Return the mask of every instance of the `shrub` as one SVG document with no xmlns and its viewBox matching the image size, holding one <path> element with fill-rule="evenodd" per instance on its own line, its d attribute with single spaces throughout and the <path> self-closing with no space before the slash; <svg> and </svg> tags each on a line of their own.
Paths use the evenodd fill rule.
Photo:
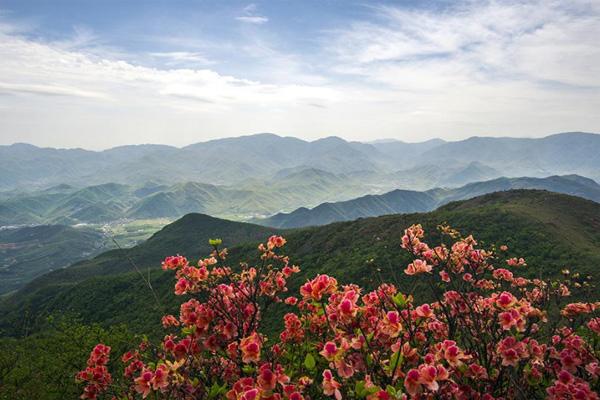
<svg viewBox="0 0 600 400">
<path fill-rule="evenodd" d="M 440 227 L 443 243 L 431 248 L 424 240 L 424 232 L 419 224 L 406 229 L 400 245 L 415 258 L 403 272 L 425 282 L 433 295 L 435 302 L 418 304 L 412 294 L 400 293 L 393 284 L 381 282 L 375 290 L 366 293 L 355 284 L 340 286 L 334 277 L 321 274 L 301 285 L 298 298 L 287 294 L 287 282 L 300 270 L 282 253 L 286 240 L 275 235 L 259 246 L 260 261 L 255 265 L 243 264 L 234 269 L 226 265 L 227 249 L 220 250 L 220 240 L 211 241 L 215 251 L 194 265 L 182 256 L 167 257 L 162 264 L 163 269 L 176 271 L 175 294 L 190 297 L 181 306 L 179 316 L 168 315 L 161 319 L 167 334 L 161 344 L 152 345 L 146 341 L 123 355 L 125 386 L 115 386 L 106 365 L 111 348 L 100 344 L 91 353 L 87 368 L 77 375 L 85 387 L 82 398 L 93 399 L 100 395 L 129 398 L 210 399 L 225 398 L 229 400 L 350 398 L 371 400 L 412 398 L 491 399 L 507 398 L 598 399 L 599 380 L 600 320 L 596 313 L 600 303 L 564 303 L 571 291 L 589 284 L 565 270 L 561 280 L 549 281 L 519 277 L 518 271 L 527 267 L 524 259 L 500 257 L 508 248 L 486 250 L 479 248 L 473 236 L 463 237 L 449 227 Z M 279 337 L 266 337 L 261 322 L 272 307 L 288 307 Z"/>
</svg>

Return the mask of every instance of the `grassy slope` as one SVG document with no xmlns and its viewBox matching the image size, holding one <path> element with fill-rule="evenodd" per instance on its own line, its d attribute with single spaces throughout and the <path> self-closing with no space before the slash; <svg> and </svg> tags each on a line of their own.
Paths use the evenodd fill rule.
<svg viewBox="0 0 600 400">
<path fill-rule="evenodd" d="M 3 230 L 0 233 L 0 295 L 7 293 L 22 286 L 27 282 L 53 269 L 63 268 L 77 261 L 88 258 L 106 250 L 111 246 L 100 232 L 84 228 L 78 229 L 66 226 L 56 225 Z"/>
<path fill-rule="evenodd" d="M 111 322 L 117 320 L 127 323 L 135 312 L 135 304 L 142 303 L 142 308 L 153 304 L 153 297 L 137 272 L 133 272 L 132 260 L 145 275 L 152 270 L 152 276 L 161 276 L 166 282 L 156 285 L 170 301 L 171 296 L 167 296 L 167 278 L 170 284 L 170 276 L 161 273 L 160 263 L 165 256 L 178 253 L 198 257 L 209 252 L 208 239 L 214 237 L 221 237 L 225 242 L 233 245 L 249 241 L 259 241 L 273 233 L 275 229 L 254 225 L 222 220 L 199 214 L 189 214 L 172 224 L 166 226 L 145 242 L 130 249 L 108 251 L 90 260 L 77 263 L 66 269 L 51 272 L 31 282 L 14 295 L 4 300 L 0 305 L 1 320 L 0 330 L 21 334 L 43 322 L 47 310 L 54 312 L 72 311 L 87 315 L 85 319 Z"/>
<path fill-rule="evenodd" d="M 291 294 L 295 293 L 298 284 L 320 272 L 334 275 L 342 282 L 353 282 L 370 287 L 377 284 L 379 267 L 383 279 L 395 280 L 404 291 L 414 291 L 413 280 L 409 282 L 401 272 L 409 258 L 398 246 L 403 229 L 414 223 L 422 223 L 430 233 L 431 242 L 436 242 L 435 225 L 446 222 L 466 233 L 473 233 L 482 245 L 509 244 L 510 254 L 526 257 L 530 267 L 524 271 L 531 276 L 554 276 L 565 266 L 600 278 L 600 205 L 583 199 L 541 191 L 518 190 L 491 194 L 467 201 L 452 203 L 436 211 L 422 214 L 394 215 L 333 224 L 322 227 L 285 232 L 288 239 L 287 252 L 303 270 L 301 276 L 291 283 Z M 131 269 L 119 252 L 109 252 L 92 260 L 35 281 L 15 297 L 3 304 L 0 325 L 7 333 L 19 334 L 24 328 L 35 329 L 47 313 L 72 312 L 81 315 L 85 322 L 115 323 L 127 322 L 133 330 L 149 330 L 156 327 L 161 312 L 174 310 L 181 300 L 172 295 L 173 276 L 158 269 L 159 262 L 165 254 L 176 253 L 197 257 L 207 250 L 203 245 L 208 237 L 221 237 L 230 245 L 243 241 L 253 243 L 231 248 L 230 263 L 256 255 L 256 242 L 271 233 L 266 228 L 223 221 L 203 216 L 192 215 L 164 228 L 146 243 L 129 251 L 130 255 L 144 268 L 152 266 L 151 280 L 160 298 L 161 306 L 156 305 L 149 290 L 135 273 L 113 274 Z M 223 229 L 224 225 L 235 231 L 230 238 Z M 237 230 L 247 229 L 242 235 Z"/>
</svg>

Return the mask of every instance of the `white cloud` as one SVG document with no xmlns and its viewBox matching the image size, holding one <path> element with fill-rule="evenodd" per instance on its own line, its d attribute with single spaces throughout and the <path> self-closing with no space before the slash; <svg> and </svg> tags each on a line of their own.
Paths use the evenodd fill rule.
<svg viewBox="0 0 600 400">
<path fill-rule="evenodd" d="M 165 37 L 160 51 L 134 55 L 111 48 L 92 32 L 78 27 L 73 39 L 55 43 L 27 37 L 26 30 L 0 21 L 0 144 L 21 141 L 53 146 L 109 147 L 118 144 L 152 142 L 180 145 L 211 138 L 266 131 L 312 138 L 334 134 L 359 141 L 391 136 L 407 140 L 421 140 L 437 137 L 456 139 L 472 135 L 538 136 L 561 131 L 600 131 L 600 43 L 600 3 L 548 1 L 528 2 L 461 2 L 441 11 L 387 7 L 375 8 L 375 19 L 349 22 L 341 29 L 326 32 L 318 39 L 321 47 L 310 54 L 287 52 L 264 32 L 252 32 L 239 40 L 229 39 L 227 52 L 217 57 L 211 51 L 223 45 L 197 36 L 189 47 L 183 38 Z M 218 71 L 235 51 L 246 56 L 228 75 Z M 259 17 L 253 4 L 240 12 L 244 17 Z M 161 69 L 147 66 L 161 64 Z"/>
<path fill-rule="evenodd" d="M 259 24 L 257 25 L 263 24 L 269 21 L 270 20 L 266 17 L 262 16 L 239 16 L 235 18 L 235 19 L 239 21 L 254 24 Z"/>
<path fill-rule="evenodd" d="M 114 60 L 92 57 L 82 52 L 66 50 L 60 46 L 32 41 L 19 36 L 0 34 L 0 81 L 3 82 L 0 89 L 6 91 L 39 92 L 88 97 L 121 99 L 136 95 L 149 96 L 169 104 L 168 95 L 177 95 L 207 99 L 212 103 L 225 106 L 246 103 L 288 101 L 298 101 L 317 98 L 326 101 L 335 98 L 334 91 L 321 87 L 290 84 L 274 85 L 223 75 L 209 69 L 185 69 L 179 68 L 162 70 L 133 64 L 120 60 Z M 171 52 L 167 53 L 150 53 L 156 57 L 181 61 L 205 61 L 200 54 L 188 52 Z"/>
<path fill-rule="evenodd" d="M 56 140 L 57 136 L 49 133 L 59 131 L 72 144 L 76 138 L 82 140 L 76 144 L 86 147 L 106 147 L 119 142 L 175 142 L 182 144 L 224 134 L 241 134 L 262 127 L 261 114 L 278 109 L 311 107 L 307 104 L 335 102 L 340 96 L 334 88 L 297 84 L 292 81 L 285 84 L 272 84 L 220 74 L 212 70 L 183 68 L 159 69 L 134 64 L 121 60 L 102 58 L 82 51 L 70 49 L 62 43 L 56 44 L 31 40 L 23 36 L 0 32 L 0 128 L 3 132 L 0 142 L 30 141 L 35 142 Z M 194 53 L 155 53 L 153 56 L 184 60 L 198 59 Z M 81 131 L 95 132 L 93 137 L 82 137 Z M 209 126 L 215 127 L 213 131 L 196 136 Z M 144 130 L 139 130 L 147 123 L 151 124 Z"/>
<path fill-rule="evenodd" d="M 184 63 L 191 63 L 209 65 L 215 63 L 199 53 L 197 52 L 177 51 L 171 52 L 153 52 L 149 53 L 150 56 L 156 58 L 160 59 L 165 60 L 167 65 L 176 65 Z"/>
<path fill-rule="evenodd" d="M 235 17 L 235 19 L 242 22 L 259 25 L 263 24 L 269 21 L 267 17 L 260 15 L 256 14 L 256 10 L 257 8 L 255 4 L 251 3 L 243 8 L 243 15 Z"/>
<path fill-rule="evenodd" d="M 83 90 L 73 87 L 57 85 L 37 84 L 13 84 L 0 82 L 0 93 L 13 94 L 33 94 L 49 96 L 70 96 L 97 99 L 109 99 L 110 97 L 103 93 L 91 91 Z"/>
<path fill-rule="evenodd" d="M 585 86 L 600 86 L 600 10 L 591 3 L 581 2 L 564 2 L 543 0 L 528 2 L 471 2 L 459 3 L 452 9 L 440 11 L 384 7 L 378 9 L 379 18 L 377 22 L 359 22 L 336 34 L 331 48 L 342 63 L 338 70 L 360 74 L 376 80 L 404 87 L 422 85 L 439 89 L 445 83 L 452 86 L 462 83 L 501 80 L 526 80 L 532 82 L 550 81 L 558 83 Z"/>
<path fill-rule="evenodd" d="M 377 19 L 369 22 L 359 21 L 329 34 L 324 45 L 336 57 L 331 68 L 357 85 L 376 91 L 376 95 L 385 105 L 380 109 L 396 109 L 395 116 L 384 116 L 385 128 L 396 125 L 396 135 L 412 132 L 430 136 L 461 137 L 469 135 L 537 135 L 566 130 L 600 130 L 600 68 L 600 3 L 594 2 L 538 1 L 524 2 L 469 1 L 458 3 L 442 11 L 391 7 L 376 8 Z"/>
</svg>

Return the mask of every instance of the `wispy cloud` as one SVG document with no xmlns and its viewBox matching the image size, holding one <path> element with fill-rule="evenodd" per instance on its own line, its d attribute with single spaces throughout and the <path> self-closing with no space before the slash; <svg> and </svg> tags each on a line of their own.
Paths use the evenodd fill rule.
<svg viewBox="0 0 600 400">
<path fill-rule="evenodd" d="M 270 20 L 266 17 L 262 16 L 239 16 L 235 18 L 236 20 L 248 23 L 255 24 L 259 24 L 257 25 L 263 24 L 269 21 Z"/>
<path fill-rule="evenodd" d="M 280 132 L 310 138 L 333 134 L 356 140 L 390 136 L 412 141 L 440 136 L 450 140 L 471 135 L 512 135 L 529 136 L 569 130 L 600 131 L 600 22 L 600 2 L 578 0 L 466 1 L 444 3 L 444 8 L 389 6 L 365 7 L 362 13 L 336 21 L 337 25 L 311 31 L 301 46 L 293 46 L 268 29 L 237 26 L 216 38 L 184 30 L 148 39 L 139 52 L 118 48 L 103 35 L 81 25 L 72 30 L 72 37 L 57 41 L 27 31 L 27 24 L 18 24 L 0 14 L 0 127 L 3 141 L 29 141 L 50 145 L 62 135 L 63 144 L 103 147 L 126 142 L 164 142 L 180 145 L 206 138 L 260 131 Z M 264 18 L 253 3 L 241 10 L 228 10 L 224 18 Z"/>
<path fill-rule="evenodd" d="M 90 55 L 83 49 L 74 50 L 62 43 L 42 42 L 19 35 L 0 31 L 0 93 L 13 95 L 0 97 L 0 106 L 3 110 L 1 128 L 10 133 L 4 140 L 16 134 L 22 135 L 10 141 L 26 141 L 31 137 L 43 137 L 43 132 L 62 131 L 73 139 L 78 131 L 95 132 L 87 138 L 87 147 L 100 147 L 114 144 L 117 136 L 125 143 L 138 141 L 167 142 L 169 133 L 177 132 L 176 140 L 183 144 L 197 139 L 197 126 L 214 127 L 212 137 L 221 135 L 223 131 L 234 132 L 265 129 L 251 123 L 244 129 L 239 124 L 240 119 L 251 121 L 266 110 L 289 109 L 315 102 L 327 104 L 340 97 L 334 88 L 287 83 L 277 84 L 246 79 L 219 73 L 207 68 L 174 68 L 158 69 L 121 60 Z M 182 52 L 154 53 L 154 57 L 183 61 L 199 61 L 199 54 Z M 144 126 L 151 120 L 156 121 L 141 132 L 137 127 Z M 106 121 L 110 121 L 111 133 L 106 135 Z M 61 97 L 60 103 L 48 97 Z M 168 127 L 163 124 L 171 120 Z"/>
<path fill-rule="evenodd" d="M 13 94 L 31 94 L 47 96 L 67 96 L 105 100 L 111 99 L 109 95 L 105 93 L 93 91 L 84 90 L 74 87 L 62 85 L 34 84 L 13 84 L 0 82 L 0 93 Z"/>
<path fill-rule="evenodd" d="M 442 10 L 396 7 L 379 7 L 374 9 L 374 19 L 352 22 L 346 27 L 331 31 L 323 41 L 325 48 L 334 56 L 330 63 L 331 69 L 354 85 L 376 93 L 380 101 L 397 105 L 396 117 L 383 116 L 403 132 L 437 132 L 441 136 L 450 131 L 466 134 L 528 135 L 565 130 L 600 130 L 600 119 L 594 109 L 600 107 L 600 11 L 599 2 L 543 1 L 510 1 L 457 2 Z"/>
<path fill-rule="evenodd" d="M 158 100 L 162 96 L 174 95 L 192 97 L 196 94 L 203 99 L 211 99 L 213 103 L 226 106 L 241 103 L 269 102 L 311 98 L 322 98 L 326 100 L 332 97 L 332 90 L 315 86 L 283 85 L 274 85 L 220 74 L 209 69 L 173 69 L 161 70 L 129 63 L 125 61 L 92 58 L 81 52 L 68 50 L 45 43 L 40 43 L 18 36 L 0 34 L 0 75 L 2 79 L 11 83 L 2 83 L 0 90 L 39 92 L 94 97 L 93 93 L 111 93 L 116 99 L 138 95 L 143 96 L 151 96 Z M 204 60 L 194 53 L 178 52 L 152 54 L 157 57 L 162 57 L 178 60 Z"/>
<path fill-rule="evenodd" d="M 443 12 L 392 7 L 377 8 L 377 20 L 370 22 L 358 22 L 336 33 L 331 49 L 341 62 L 338 71 L 358 74 L 383 82 L 409 88 L 420 86 L 436 89 L 443 85 L 490 82 L 495 80 L 526 81 L 537 83 L 549 81 L 565 84 L 588 86 L 600 86 L 600 47 L 597 39 L 600 35 L 600 10 L 597 2 L 564 2 L 543 0 L 527 2 L 462 2 Z"/>
<path fill-rule="evenodd" d="M 234 18 L 239 21 L 247 23 L 260 25 L 266 23 L 270 19 L 264 16 L 256 14 L 257 9 L 256 5 L 252 3 L 243 8 L 243 15 Z"/>
<path fill-rule="evenodd" d="M 214 60 L 213 62 L 200 53 L 196 52 L 178 51 L 171 52 L 153 52 L 149 53 L 150 56 L 156 58 L 160 59 L 165 60 L 167 65 L 175 65 L 187 63 L 191 63 L 207 65 L 214 64 Z"/>
</svg>

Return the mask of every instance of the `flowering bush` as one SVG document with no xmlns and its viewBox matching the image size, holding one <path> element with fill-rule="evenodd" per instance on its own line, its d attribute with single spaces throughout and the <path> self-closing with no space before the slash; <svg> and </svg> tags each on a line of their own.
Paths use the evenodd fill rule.
<svg viewBox="0 0 600 400">
<path fill-rule="evenodd" d="M 516 258 L 503 259 L 494 252 L 480 249 L 472 236 L 464 238 L 448 227 L 440 227 L 443 237 L 453 243 L 431 247 L 423 241 L 425 233 L 419 224 L 406 229 L 400 245 L 415 258 L 404 270 L 405 274 L 425 282 L 434 298 L 434 302 L 418 304 L 410 294 L 401 293 L 394 285 L 382 282 L 375 290 L 367 292 L 355 285 L 340 285 L 334 277 L 318 275 L 301 286 L 298 297 L 289 296 L 287 281 L 300 271 L 282 252 L 286 240 L 275 235 L 259 246 L 260 262 L 256 265 L 243 264 L 237 269 L 226 266 L 227 250 L 220 250 L 220 240 L 211 241 L 215 251 L 208 257 L 193 265 L 183 256 L 168 257 L 162 264 L 163 269 L 176 271 L 175 294 L 191 296 L 181 306 L 179 316 L 164 316 L 161 323 L 168 332 L 160 344 L 152 346 L 146 341 L 121 357 L 125 367 L 123 385 L 115 385 L 106 367 L 110 348 L 100 344 L 92 351 L 87 367 L 76 376 L 85 386 L 82 398 L 93 399 L 102 394 L 126 399 L 141 398 L 253 400 L 350 399 L 525 399 L 535 398 L 566 399 L 598 399 L 600 367 L 600 319 L 597 314 L 600 303 L 573 303 L 562 306 L 572 287 L 583 285 L 566 271 L 560 282 L 518 277 L 518 271 L 526 266 L 525 260 Z M 277 304 L 288 308 L 279 337 L 267 337 L 261 324 L 266 313 Z M 502 245 L 499 254 L 508 250 Z"/>
</svg>

